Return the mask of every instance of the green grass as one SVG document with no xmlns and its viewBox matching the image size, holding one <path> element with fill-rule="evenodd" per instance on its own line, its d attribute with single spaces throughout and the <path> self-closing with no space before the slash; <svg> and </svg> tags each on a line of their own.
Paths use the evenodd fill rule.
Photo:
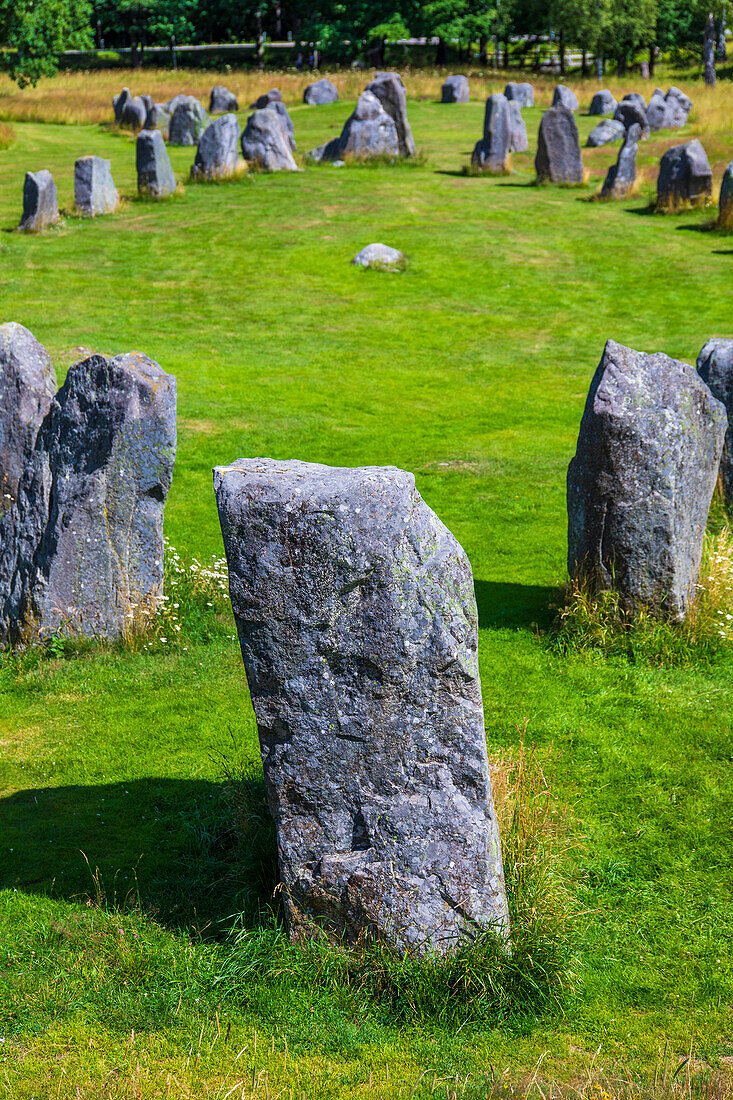
<svg viewBox="0 0 733 1100">
<path fill-rule="evenodd" d="M 565 480 L 586 393 L 606 338 L 693 361 L 709 335 L 730 335 L 730 247 L 725 237 L 701 232 L 709 213 L 648 217 L 651 165 L 667 145 L 698 132 L 692 128 L 640 146 L 645 178 L 639 198 L 611 205 L 587 202 L 618 149 L 583 152 L 592 177 L 585 190 L 532 187 L 531 154 L 512 157 L 517 174 L 495 180 L 461 174 L 482 126 L 483 106 L 414 102 L 409 115 L 425 162 L 411 169 L 310 167 L 303 175 L 258 176 L 211 188 L 187 184 L 184 196 L 166 204 L 136 201 L 133 140 L 101 127 L 15 123 L 16 141 L 0 158 L 0 285 L 3 318 L 21 321 L 51 350 L 60 378 L 81 347 L 113 353 L 139 347 L 179 378 L 179 453 L 165 523 L 171 543 L 201 560 L 222 552 L 210 468 L 245 454 L 346 464 L 391 463 L 414 471 L 420 492 L 464 544 L 473 564 L 481 622 L 480 655 L 489 751 L 504 758 L 517 749 L 523 719 L 541 761 L 548 759 L 552 797 L 574 840 L 561 861 L 583 915 L 572 934 L 581 986 L 564 1009 L 469 1016 L 463 1027 L 429 1012 L 399 1019 L 379 990 L 357 984 L 330 957 L 307 965 L 284 945 L 271 919 L 255 943 L 257 965 L 226 937 L 242 910 L 249 930 L 269 872 L 239 849 L 228 770 L 245 770 L 257 757 L 256 731 L 233 629 L 221 608 L 191 612 L 182 644 L 5 660 L 0 668 L 0 1083 L 11 1097 L 202 1096 L 251 1095 L 364 1096 L 483 1095 L 503 1082 L 584 1087 L 622 1073 L 653 1091 L 694 1050 L 675 1084 L 725 1070 L 733 1051 L 732 662 L 725 646 L 709 661 L 660 664 L 596 650 L 557 652 L 546 635 L 565 574 Z M 125 205 L 115 217 L 74 219 L 44 235 L 16 235 L 25 170 L 52 169 L 63 208 L 72 209 L 73 159 L 92 152 L 108 157 Z M 338 133 L 350 104 L 292 110 L 301 153 Z M 406 252 L 407 271 L 390 275 L 351 268 L 354 253 L 374 239 Z M 170 150 L 179 180 L 186 180 L 194 150 Z M 532 147 L 541 115 L 525 111 Z M 583 138 L 594 120 L 578 118 Z"/>
</svg>

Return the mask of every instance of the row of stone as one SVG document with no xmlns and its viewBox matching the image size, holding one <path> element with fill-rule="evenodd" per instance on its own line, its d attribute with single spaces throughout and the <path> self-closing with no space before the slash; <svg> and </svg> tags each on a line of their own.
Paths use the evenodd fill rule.
<svg viewBox="0 0 733 1100">
<path fill-rule="evenodd" d="M 677 88 L 671 87 L 666 94 L 658 88 L 651 98 L 648 107 L 640 93 L 630 93 L 618 104 L 608 92 L 600 92 L 593 98 L 599 100 L 595 114 L 613 114 L 613 119 L 605 119 L 592 130 L 587 139 L 588 146 L 596 147 L 621 139 L 632 124 L 639 124 L 644 139 L 648 137 L 651 131 L 679 128 L 685 125 L 692 106 L 691 100 Z M 601 106 L 609 109 L 600 110 Z"/>
<path fill-rule="evenodd" d="M 25 327 L 12 322 L 0 325 L 0 638 L 16 642 L 65 632 L 113 639 L 121 637 L 155 611 L 163 595 L 163 512 L 173 473 L 176 448 L 176 380 L 139 351 L 110 358 L 95 354 L 72 365 L 59 391 L 50 355 Z"/>
</svg>

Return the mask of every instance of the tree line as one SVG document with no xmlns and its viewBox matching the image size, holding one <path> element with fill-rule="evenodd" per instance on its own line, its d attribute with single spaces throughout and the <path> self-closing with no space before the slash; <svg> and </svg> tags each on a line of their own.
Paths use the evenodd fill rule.
<svg viewBox="0 0 733 1100">
<path fill-rule="evenodd" d="M 447 63 L 450 49 L 457 50 L 459 59 L 488 63 L 537 65 L 542 44 L 551 41 L 558 54 L 561 73 L 565 71 L 567 50 L 579 51 L 584 75 L 592 60 L 625 72 L 632 60 L 642 56 L 652 75 L 659 53 L 691 51 L 705 58 L 705 78 L 714 80 L 714 58 L 725 57 L 725 28 L 730 0 L 641 0 L 346 0 L 0 0 L 0 60 L 22 86 L 54 72 L 59 53 L 66 49 L 129 48 L 140 57 L 146 45 L 199 44 L 218 42 L 256 41 L 260 58 L 267 40 L 290 39 L 317 47 L 319 57 L 330 64 L 346 64 L 358 58 L 382 66 L 387 45 L 405 38 L 426 38 L 435 42 L 435 64 Z"/>
</svg>

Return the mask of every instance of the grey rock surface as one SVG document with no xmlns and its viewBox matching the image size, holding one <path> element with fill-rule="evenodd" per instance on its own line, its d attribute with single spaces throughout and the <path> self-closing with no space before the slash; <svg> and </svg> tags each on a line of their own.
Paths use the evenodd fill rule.
<svg viewBox="0 0 733 1100">
<path fill-rule="evenodd" d="M 144 128 L 147 112 L 146 106 L 142 97 L 129 97 L 125 103 L 120 118 L 119 125 L 134 131 L 138 131 Z"/>
<path fill-rule="evenodd" d="M 589 114 L 593 116 L 600 115 L 613 115 L 617 107 L 617 102 L 610 91 L 604 89 L 594 94 L 589 110 Z"/>
<path fill-rule="evenodd" d="M 518 103 L 520 109 L 534 106 L 534 94 L 532 84 L 525 82 L 510 82 L 505 85 L 504 94 L 508 100 Z"/>
<path fill-rule="evenodd" d="M 521 108 L 519 102 L 511 99 L 508 103 L 510 134 L 509 152 L 522 152 L 527 151 L 529 147 L 526 126 L 521 112 Z"/>
<path fill-rule="evenodd" d="M 733 160 L 727 165 L 722 178 L 719 199 L 719 206 L 718 223 L 721 228 L 733 229 Z"/>
<path fill-rule="evenodd" d="M 469 81 L 465 75 L 457 74 L 448 77 L 441 86 L 441 103 L 462 103 L 469 102 L 470 96 Z"/>
<path fill-rule="evenodd" d="M 617 199 L 624 198 L 632 191 L 636 178 L 636 161 L 638 146 L 642 131 L 640 126 L 634 122 L 626 132 L 625 140 L 619 152 L 616 163 L 609 168 L 601 193 L 601 197 L 607 199 Z"/>
<path fill-rule="evenodd" d="M 279 89 L 275 88 L 259 96 L 255 102 L 250 105 L 252 109 L 264 109 L 272 103 L 282 101 L 282 96 Z"/>
<path fill-rule="evenodd" d="M 552 104 L 553 107 L 562 106 L 572 112 L 578 111 L 579 107 L 577 96 L 572 90 L 563 85 L 557 85 L 554 90 Z"/>
<path fill-rule="evenodd" d="M 622 123 L 627 131 L 634 124 L 639 125 L 643 137 L 648 137 L 649 133 L 649 126 L 645 108 L 641 107 L 636 101 L 628 100 L 623 100 L 618 105 L 614 115 L 614 120 Z"/>
<path fill-rule="evenodd" d="M 659 94 L 655 92 L 650 99 L 647 109 L 646 114 L 648 125 L 650 130 L 655 132 L 668 127 L 668 117 L 666 100 L 663 94 Z"/>
<path fill-rule="evenodd" d="M 223 85 L 215 85 L 212 89 L 210 96 L 209 107 L 209 114 L 222 113 L 230 113 L 238 111 L 239 107 L 237 96 Z"/>
<path fill-rule="evenodd" d="M 165 103 L 160 105 L 166 110 L 169 115 L 172 115 L 179 105 L 188 101 L 190 97 L 184 93 L 178 93 Z"/>
<path fill-rule="evenodd" d="M 635 92 L 631 92 L 624 95 L 621 102 L 630 102 L 636 104 L 645 113 L 647 105 L 643 95 Z"/>
<path fill-rule="evenodd" d="M 2 412 L 0 419 L 0 516 L 16 501 L 19 482 L 33 452 L 40 427 L 49 409 L 57 388 L 55 372 L 47 351 L 26 328 L 15 322 L 0 324 L 0 405 Z M 0 556 L 4 551 L 0 545 Z"/>
<path fill-rule="evenodd" d="M 131 98 L 131 94 L 128 88 L 124 87 L 122 91 L 118 95 L 113 98 L 113 106 L 115 122 L 119 124 L 127 101 Z"/>
<path fill-rule="evenodd" d="M 293 158 L 289 136 L 278 113 L 270 108 L 257 109 L 249 118 L 242 134 L 241 143 L 242 155 L 247 162 L 260 171 L 297 171 L 298 167 Z"/>
<path fill-rule="evenodd" d="M 74 195 L 76 208 L 87 216 L 94 216 L 113 212 L 119 204 L 119 196 L 112 177 L 110 161 L 96 156 L 86 156 L 76 160 L 74 172 Z"/>
<path fill-rule="evenodd" d="M 667 106 L 667 128 L 680 128 L 686 124 L 689 113 L 692 107 L 692 102 L 686 94 L 682 92 L 679 88 L 672 86 L 668 91 L 665 98 Z"/>
<path fill-rule="evenodd" d="M 258 729 L 270 809 L 275 821 L 283 896 L 291 937 L 307 937 L 316 925 L 352 942 L 364 935 L 382 938 L 402 952 L 446 954 L 485 927 L 507 932 L 508 920 L 500 844 L 489 777 L 477 656 L 477 617 L 470 564 L 460 545 L 420 497 L 411 474 L 394 468 L 338 469 L 301 462 L 243 459 L 214 471 L 214 483 L 229 569 L 231 599 Z"/>
<path fill-rule="evenodd" d="M 152 107 L 147 112 L 144 129 L 149 130 L 160 130 L 165 140 L 168 136 L 169 132 L 171 116 L 164 104 L 154 103 Z"/>
<path fill-rule="evenodd" d="M 657 208 L 663 210 L 674 210 L 687 205 L 704 205 L 710 200 L 712 192 L 712 172 L 704 149 L 698 139 L 671 148 L 661 157 L 657 186 Z"/>
<path fill-rule="evenodd" d="M 724 445 L 720 461 L 719 472 L 725 503 L 730 508 L 733 503 L 733 340 L 715 337 L 707 341 L 697 359 L 697 371 L 715 398 L 724 405 L 728 419 Z"/>
<path fill-rule="evenodd" d="M 595 126 L 588 136 L 586 143 L 588 147 L 599 147 L 612 142 L 623 141 L 626 131 L 624 123 L 613 119 L 604 119 Z"/>
<path fill-rule="evenodd" d="M 399 146 L 399 154 L 403 157 L 415 156 L 416 148 L 407 116 L 406 99 L 406 92 L 399 73 L 388 72 L 376 74 L 374 79 L 368 84 L 366 90 L 375 95 L 388 115 L 393 119 L 397 131 Z"/>
<path fill-rule="evenodd" d="M 583 166 L 576 121 L 571 110 L 562 105 L 552 107 L 544 113 L 540 123 L 538 138 L 538 146 L 535 162 L 538 181 L 570 184 L 583 182 Z"/>
<path fill-rule="evenodd" d="M 568 568 L 571 576 L 585 579 L 593 589 L 616 589 L 625 608 L 645 607 L 656 614 L 681 622 L 694 598 L 709 507 L 716 481 L 727 423 L 724 406 L 717 402 L 692 366 L 660 354 L 645 354 L 608 341 L 592 382 L 581 423 L 576 453 L 569 466 L 567 482 L 568 528 Z"/>
<path fill-rule="evenodd" d="M 237 117 L 234 113 L 222 114 L 210 123 L 200 138 L 191 174 L 193 179 L 222 179 L 231 176 L 238 167 L 240 127 Z"/>
<path fill-rule="evenodd" d="M 210 121 L 201 103 L 194 96 L 188 96 L 177 104 L 171 114 L 168 139 L 169 144 L 184 146 L 196 145 Z"/>
<path fill-rule="evenodd" d="M 176 181 L 162 134 L 159 130 L 148 131 L 143 129 L 138 136 L 136 146 L 136 163 L 139 193 L 156 198 L 166 197 L 176 192 Z"/>
<path fill-rule="evenodd" d="M 352 259 L 352 264 L 360 266 L 384 269 L 390 268 L 395 269 L 403 263 L 404 257 L 400 251 L 381 243 L 373 243 L 366 246 Z"/>
<path fill-rule="evenodd" d="M 311 151 L 307 156 L 314 161 L 337 161 L 346 158 L 357 160 L 366 160 L 378 157 L 398 157 L 400 152 L 399 140 L 396 126 L 391 116 L 385 111 L 377 97 L 368 91 L 364 91 L 360 96 L 354 111 L 347 121 L 339 138 L 333 140 Z"/>
<path fill-rule="evenodd" d="M 502 93 L 495 93 L 488 97 L 485 109 L 483 138 L 476 144 L 472 156 L 472 164 L 485 172 L 495 174 L 506 173 L 509 168 L 508 158 L 511 150 L 513 127 L 516 123 L 514 114 L 510 115 L 510 103 Z"/>
<path fill-rule="evenodd" d="M 19 226 L 22 231 L 39 231 L 56 223 L 59 217 L 56 186 L 51 173 L 47 170 L 42 170 L 36 173 L 27 172 L 25 177 L 23 193 L 23 212 Z"/>
<path fill-rule="evenodd" d="M 294 125 L 291 117 L 284 103 L 280 101 L 272 101 L 266 109 L 273 111 L 277 116 L 285 132 L 292 151 L 295 151 L 297 147 L 294 136 Z"/>
<path fill-rule="evenodd" d="M 339 101 L 339 97 L 337 88 L 332 82 L 325 78 L 322 78 L 317 81 L 307 86 L 304 92 L 303 101 L 306 105 L 323 105 Z"/>
<path fill-rule="evenodd" d="M 38 434 L 33 454 L 20 480 L 16 505 L 3 519 L 0 540 L 3 546 L 3 565 L 0 574 L 1 619 L 11 640 L 31 629 L 41 637 L 60 632 L 115 638 L 121 637 L 144 607 L 152 607 L 163 595 L 163 510 L 172 476 L 176 445 L 176 380 L 143 354 L 134 352 L 109 359 L 97 354 L 74 365 L 52 403 Z"/>
</svg>

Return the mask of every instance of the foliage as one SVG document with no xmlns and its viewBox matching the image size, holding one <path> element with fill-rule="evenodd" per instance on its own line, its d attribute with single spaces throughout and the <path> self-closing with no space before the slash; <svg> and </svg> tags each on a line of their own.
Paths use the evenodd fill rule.
<svg viewBox="0 0 733 1100">
<path fill-rule="evenodd" d="M 0 54 L 1 63 L 21 88 L 36 83 L 43 76 L 49 76 L 56 72 L 59 53 L 66 49 L 83 49 L 91 43 L 91 0 L 0 0 L 0 46 L 6 47 Z"/>
</svg>

